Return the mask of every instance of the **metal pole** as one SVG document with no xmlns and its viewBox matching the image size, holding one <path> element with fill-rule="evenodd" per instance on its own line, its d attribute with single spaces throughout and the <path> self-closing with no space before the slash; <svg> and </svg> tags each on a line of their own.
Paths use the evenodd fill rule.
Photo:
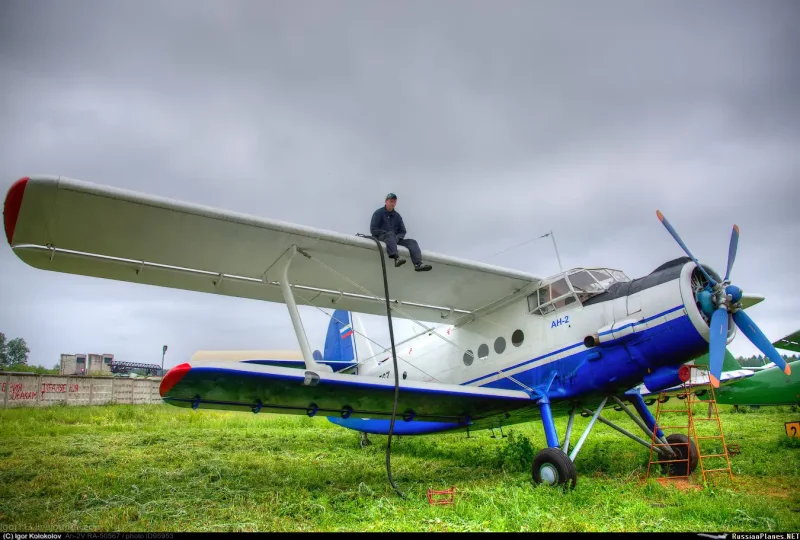
<svg viewBox="0 0 800 540">
<path fill-rule="evenodd" d="M 557 247 L 553 232 L 551 229 L 549 232 L 539 237 L 540 238 L 550 236 L 552 240 L 557 258 L 559 264 L 560 272 L 563 272 L 563 267 Z"/>
<path fill-rule="evenodd" d="M 168 348 L 167 344 L 166 346 L 165 344 L 162 349 L 162 355 L 161 370 L 161 374 L 160 374 L 163 378 L 164 372 L 164 360 L 165 354 Z"/>
<path fill-rule="evenodd" d="M 560 271 L 563 272 L 563 268 L 560 257 L 557 247 L 553 231 L 551 229 L 550 233 L 553 243 L 556 254 L 558 260 Z"/>
</svg>

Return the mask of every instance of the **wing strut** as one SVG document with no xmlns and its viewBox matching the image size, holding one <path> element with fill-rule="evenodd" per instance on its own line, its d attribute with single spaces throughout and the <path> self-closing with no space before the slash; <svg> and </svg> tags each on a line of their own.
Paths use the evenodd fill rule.
<svg viewBox="0 0 800 540">
<path fill-rule="evenodd" d="M 317 371 L 330 372 L 334 371 L 329 365 L 317 363 L 314 359 L 306 336 L 295 300 L 289 282 L 288 273 L 291 262 L 298 251 L 296 245 L 292 245 L 282 256 L 284 258 L 280 282 L 282 293 L 289 312 L 294 329 L 302 351 L 306 369 Z"/>
</svg>

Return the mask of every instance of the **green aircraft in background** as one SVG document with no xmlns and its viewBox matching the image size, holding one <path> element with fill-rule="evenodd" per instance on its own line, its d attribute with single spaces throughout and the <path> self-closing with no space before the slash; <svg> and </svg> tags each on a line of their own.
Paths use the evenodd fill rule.
<svg viewBox="0 0 800 540">
<path fill-rule="evenodd" d="M 800 405 L 800 359 L 788 363 L 792 369 L 792 375 L 787 375 L 773 363 L 757 367 L 742 367 L 736 360 L 730 352 L 726 350 L 723 366 L 723 372 L 730 371 L 746 370 L 756 372 L 751 376 L 734 381 L 727 385 L 722 386 L 714 391 L 715 397 L 718 404 L 741 406 L 763 406 Z M 776 348 L 800 353 L 800 330 L 791 334 L 773 343 Z M 696 365 L 708 365 L 708 354 L 694 361 Z"/>
</svg>

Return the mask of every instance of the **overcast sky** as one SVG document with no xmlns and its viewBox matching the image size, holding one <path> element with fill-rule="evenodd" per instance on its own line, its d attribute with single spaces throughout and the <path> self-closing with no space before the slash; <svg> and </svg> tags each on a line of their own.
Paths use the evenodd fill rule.
<svg viewBox="0 0 800 540">
<path fill-rule="evenodd" d="M 797 61 L 800 4 L 795 0 L 675 2 L 463 1 L 122 1 L 111 2 L 3 0 L 0 13 L 0 194 L 17 178 L 44 172 L 347 233 L 367 232 L 370 215 L 393 190 L 410 234 L 424 249 L 547 275 L 559 271 L 552 244 L 546 237 L 492 258 L 491 254 L 554 230 L 564 267 L 611 265 L 636 278 L 683 253 L 655 217 L 660 208 L 698 257 L 724 274 L 731 224 L 739 224 L 741 237 L 733 278 L 745 291 L 764 294 L 768 300 L 748 311 L 772 341 L 800 327 L 800 288 L 797 284 L 800 238 L 800 65 Z M 10 338 L 23 336 L 31 347 L 31 363 L 54 365 L 62 352 L 106 352 L 128 361 L 160 362 L 161 345 L 168 344 L 167 367 L 185 361 L 198 349 L 298 348 L 285 306 L 38 271 L 23 264 L 4 241 L 0 247 L 0 330 Z M 315 308 L 301 308 L 312 347 L 322 347 L 327 319 Z M 386 345 L 385 318 L 367 317 L 372 336 Z M 738 336 L 731 347 L 735 355 L 758 352 L 744 336 Z"/>
</svg>

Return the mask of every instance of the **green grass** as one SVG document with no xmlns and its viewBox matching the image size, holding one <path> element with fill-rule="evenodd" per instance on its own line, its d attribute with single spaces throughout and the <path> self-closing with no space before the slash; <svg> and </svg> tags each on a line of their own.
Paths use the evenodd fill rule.
<svg viewBox="0 0 800 540">
<path fill-rule="evenodd" d="M 361 450 L 357 433 L 339 428 L 322 418 L 186 410 L 164 405 L 140 406 L 111 406 L 0 410 L 0 526 L 3 530 L 158 531 L 732 531 L 800 531 L 800 443 L 785 436 L 784 423 L 799 416 L 788 408 L 763 409 L 745 414 L 722 407 L 726 440 L 741 445 L 741 453 L 733 458 L 734 484 L 718 473 L 705 488 L 684 490 L 645 479 L 648 450 L 598 423 L 575 462 L 579 473 L 577 489 L 569 493 L 531 483 L 530 462 L 544 441 L 541 425 L 533 423 L 505 429 L 506 439 L 491 439 L 490 432 L 393 438 L 392 477 L 408 497 L 400 499 L 388 483 L 385 466 L 385 437 L 371 436 L 373 445 Z M 427 488 L 440 489 L 456 486 L 457 503 L 449 507 L 429 506 L 425 495 Z M 625 428 L 633 425 L 623 413 L 608 411 L 603 414 Z M 573 445 L 588 419 L 578 418 L 573 436 Z M 558 419 L 557 428 L 562 435 L 567 419 Z"/>
</svg>

